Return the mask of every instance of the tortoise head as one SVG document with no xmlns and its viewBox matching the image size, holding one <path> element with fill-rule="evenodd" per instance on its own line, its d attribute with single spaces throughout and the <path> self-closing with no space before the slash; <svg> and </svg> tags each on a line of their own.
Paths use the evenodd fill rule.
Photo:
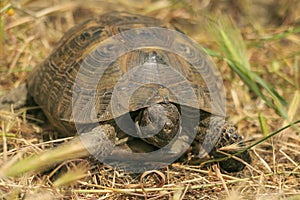
<svg viewBox="0 0 300 200">
<path fill-rule="evenodd" d="M 174 104 L 170 103 L 158 103 L 145 108 L 139 114 L 136 118 L 136 125 L 138 134 L 141 138 L 143 140 L 148 143 L 158 147 L 162 147 L 166 145 L 175 137 L 178 132 L 180 128 L 180 114 L 178 108 Z"/>
</svg>

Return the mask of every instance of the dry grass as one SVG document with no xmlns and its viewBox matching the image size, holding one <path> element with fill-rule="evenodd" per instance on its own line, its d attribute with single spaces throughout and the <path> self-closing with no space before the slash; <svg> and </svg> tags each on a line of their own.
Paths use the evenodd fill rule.
<svg viewBox="0 0 300 200">
<path fill-rule="evenodd" d="M 300 33 L 299 0 L 288 0 L 246 1 L 189 0 L 179 1 L 171 0 L 151 1 L 123 0 L 111 1 L 74 1 L 60 0 L 42 1 L 38 0 L 6 1 L 0 0 L 0 43 L 1 47 L 0 62 L 0 96 L 21 84 L 29 71 L 46 57 L 66 30 L 87 17 L 112 10 L 127 11 L 156 17 L 175 24 L 214 55 L 218 55 L 214 59 L 223 77 L 227 93 L 227 106 L 231 121 L 236 124 L 241 134 L 252 144 L 293 121 L 298 120 L 300 115 Z M 208 168 L 175 163 L 161 170 L 142 175 L 125 173 L 88 159 L 75 158 L 38 172 L 26 173 L 16 178 L 0 178 L 0 199 L 150 199 L 289 199 L 300 199 L 300 134 L 295 127 L 285 130 L 251 148 L 253 164 L 241 172 L 232 174 L 221 173 L 216 166 Z M 15 111 L 0 111 L 1 166 L 26 155 L 32 155 L 60 144 L 63 140 L 44 141 L 43 135 L 53 135 L 45 130 L 45 125 L 32 121 L 28 122 L 31 116 L 26 114 L 26 109 Z M 279 105 L 270 94 L 255 78 L 252 82 L 258 84 L 259 92 L 269 100 L 273 107 L 254 91 L 226 62 L 231 58 L 219 49 L 213 37 L 203 28 L 208 18 L 227 15 L 232 18 L 242 34 L 249 70 L 264 81 L 272 91 L 276 91 L 286 104 Z M 276 110 L 278 105 L 283 110 L 286 116 Z"/>
</svg>

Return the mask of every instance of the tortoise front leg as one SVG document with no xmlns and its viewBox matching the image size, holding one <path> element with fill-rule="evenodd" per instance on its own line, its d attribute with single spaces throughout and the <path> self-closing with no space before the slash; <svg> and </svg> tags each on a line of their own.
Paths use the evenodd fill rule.
<svg viewBox="0 0 300 200">
<path fill-rule="evenodd" d="M 89 155 L 93 155 L 93 156 L 101 161 L 105 158 L 111 155 L 113 151 L 117 150 L 121 150 L 130 151 L 126 144 L 126 139 L 125 141 L 121 140 L 121 141 L 117 139 L 117 134 L 114 127 L 110 124 L 102 124 L 92 129 L 91 131 L 80 134 L 78 137 L 80 139 L 82 146 L 81 144 L 80 148 L 85 148 L 89 153 Z"/>
<path fill-rule="evenodd" d="M 192 147 L 193 155 L 197 155 L 201 158 L 207 155 L 213 156 L 215 158 L 222 158 L 227 157 L 226 154 L 234 154 L 242 150 L 245 146 L 243 141 L 243 137 L 239 135 L 237 130 L 235 126 L 231 123 L 227 121 L 222 117 L 212 115 L 201 121 L 197 129 L 197 136 L 193 142 Z M 242 170 L 246 165 L 234 158 L 229 158 L 219 163 L 222 169 L 228 172 L 234 172 Z M 236 156 L 248 163 L 252 162 L 248 150 Z"/>
</svg>

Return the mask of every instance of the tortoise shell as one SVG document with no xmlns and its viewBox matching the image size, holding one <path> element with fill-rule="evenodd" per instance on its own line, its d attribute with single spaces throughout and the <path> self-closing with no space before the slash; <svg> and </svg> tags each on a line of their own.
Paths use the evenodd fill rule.
<svg viewBox="0 0 300 200">
<path fill-rule="evenodd" d="M 125 114 L 129 112 L 133 112 L 157 103 L 168 101 L 179 105 L 183 105 L 217 115 L 224 115 L 222 104 L 219 99 L 213 99 L 211 95 L 213 90 L 222 95 L 222 89 L 212 77 L 217 77 L 216 72 L 212 70 L 213 64 L 203 50 L 199 48 L 191 52 L 191 41 L 186 37 L 178 38 L 176 34 L 173 35 L 164 30 L 171 30 L 182 35 L 175 27 L 150 17 L 114 12 L 90 19 L 74 27 L 67 32 L 47 59 L 32 71 L 27 80 L 28 90 L 35 101 L 42 109 L 54 126 L 68 135 L 74 130 L 74 120 L 80 123 L 91 123 L 96 121 L 103 122 Z M 140 34 L 140 28 L 160 27 L 162 31 L 152 32 L 141 37 L 153 43 L 143 48 L 130 48 L 132 43 L 144 43 L 133 34 Z M 122 41 L 123 47 L 129 49 L 121 55 L 115 55 L 119 50 L 118 45 L 112 44 L 117 40 L 110 40 L 114 36 L 118 36 L 118 41 Z M 105 65 L 95 59 L 95 54 L 105 60 L 111 56 L 116 56 L 115 60 Z M 90 81 L 89 75 L 94 76 L 92 69 L 103 70 L 97 81 Z M 92 88 L 96 89 L 92 95 L 94 100 L 90 101 L 92 93 L 84 94 L 83 89 L 87 90 Z M 168 50 L 169 46 L 182 52 L 180 54 Z M 135 70 L 138 65 L 141 72 L 136 74 L 128 73 Z M 78 119 L 74 119 L 74 103 L 76 107 Z M 186 87 L 190 87 L 195 98 L 189 98 L 191 90 Z M 80 70 L 84 75 L 82 79 L 78 79 Z M 161 43 L 165 46 L 162 48 L 156 45 Z M 82 94 L 77 97 L 73 96 L 78 92 Z M 84 63 L 88 66 L 81 70 Z M 193 64 L 190 60 L 196 60 Z M 94 114 L 90 114 L 92 109 Z M 113 97 L 115 90 L 117 92 Z"/>
</svg>

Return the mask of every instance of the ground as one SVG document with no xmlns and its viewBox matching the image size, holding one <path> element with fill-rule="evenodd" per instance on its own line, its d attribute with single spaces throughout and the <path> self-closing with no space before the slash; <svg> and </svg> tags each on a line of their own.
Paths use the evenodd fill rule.
<svg viewBox="0 0 300 200">
<path fill-rule="evenodd" d="M 205 166 L 193 165 L 177 162 L 161 170 L 139 174 L 131 174 L 102 165 L 90 158 L 73 158 L 42 170 L 11 177 L 0 177 L 0 194 L 3 199 L 163 199 L 300 199 L 300 148 L 299 125 L 280 130 L 291 122 L 299 120 L 300 112 L 300 64 L 299 57 L 300 33 L 299 0 L 268 0 L 262 2 L 258 0 L 226 0 L 185 0 L 181 1 L 169 0 L 156 1 L 152 0 L 82 1 L 53 0 L 49 1 L 17 1 L 2 0 L 0 10 L 0 96 L 4 95 L 10 90 L 17 87 L 24 81 L 31 70 L 47 57 L 64 33 L 75 24 L 91 16 L 114 10 L 131 12 L 155 17 L 175 25 L 208 50 L 222 75 L 227 95 L 226 104 L 229 120 L 235 124 L 246 141 L 246 145 L 251 147 L 252 164 L 246 167 L 243 171 L 236 173 L 221 172 L 216 165 Z M 31 155 L 51 148 L 71 138 L 48 140 L 55 137 L 55 133 L 49 124 L 34 119 L 27 111 L 34 108 L 26 108 L 20 110 L 0 111 L 1 157 L 0 165 L 4 166 L 20 157 Z M 221 30 L 226 31 L 228 37 L 223 36 Z M 230 17 L 234 25 L 228 22 Z M 210 22 L 218 26 L 209 26 Z M 219 32 L 212 27 L 218 28 Z"/>
</svg>

